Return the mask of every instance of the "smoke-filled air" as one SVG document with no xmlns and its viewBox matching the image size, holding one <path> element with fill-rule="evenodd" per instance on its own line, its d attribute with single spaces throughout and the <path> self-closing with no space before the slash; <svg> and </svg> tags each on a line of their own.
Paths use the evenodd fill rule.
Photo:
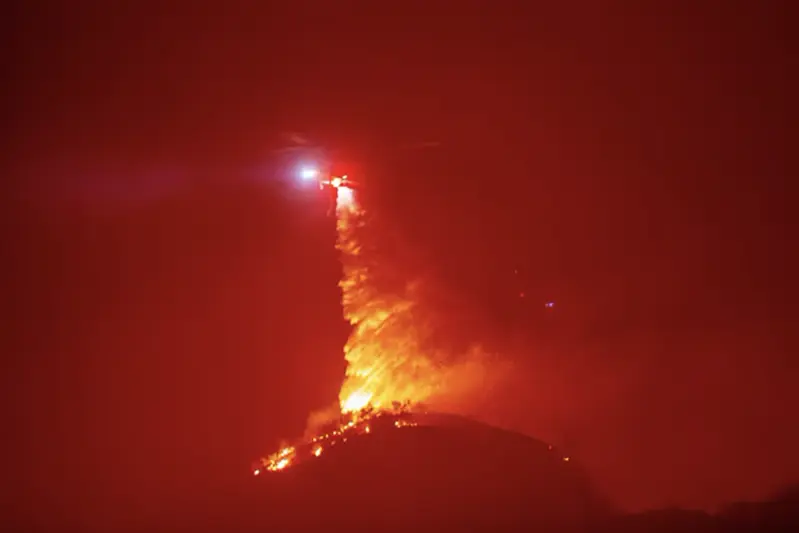
<svg viewBox="0 0 799 533">
<path fill-rule="evenodd" d="M 347 366 L 337 405 L 311 414 L 303 442 L 285 447 L 260 462 L 254 472 L 282 470 L 308 457 L 319 457 L 327 446 L 346 439 L 347 434 L 369 432 L 370 421 L 382 414 L 425 408 L 464 412 L 472 397 L 481 396 L 502 373 L 496 359 L 475 345 L 462 353 L 452 353 L 431 343 L 434 319 L 421 301 L 422 284 L 417 280 L 397 280 L 394 269 L 379 251 L 376 240 L 369 237 L 367 214 L 350 188 L 339 187 L 336 208 L 337 244 L 343 269 L 341 282 L 343 315 L 353 328 L 344 348 Z"/>
</svg>

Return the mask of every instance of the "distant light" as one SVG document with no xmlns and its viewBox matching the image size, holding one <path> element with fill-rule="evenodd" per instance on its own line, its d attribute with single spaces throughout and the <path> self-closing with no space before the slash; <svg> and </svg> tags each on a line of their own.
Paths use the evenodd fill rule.
<svg viewBox="0 0 799 533">
<path fill-rule="evenodd" d="M 331 180 L 331 185 L 336 188 L 340 187 L 340 186 L 342 182 L 342 178 L 338 177 L 333 177 Z"/>
<path fill-rule="evenodd" d="M 260 474 L 260 470 L 259 469 L 255 469 L 257 470 L 254 470 L 254 475 L 257 476 Z"/>
<path fill-rule="evenodd" d="M 319 172 L 318 169 L 311 167 L 305 167 L 300 170 L 300 175 L 301 179 L 305 180 L 309 180 L 314 179 L 318 176 Z"/>
<path fill-rule="evenodd" d="M 550 301 L 550 302 L 545 303 L 545 307 L 548 308 L 553 308 L 555 304 L 555 303 Z"/>
<path fill-rule="evenodd" d="M 565 462 L 569 462 L 570 461 L 570 457 L 563 457 L 563 461 Z"/>
</svg>

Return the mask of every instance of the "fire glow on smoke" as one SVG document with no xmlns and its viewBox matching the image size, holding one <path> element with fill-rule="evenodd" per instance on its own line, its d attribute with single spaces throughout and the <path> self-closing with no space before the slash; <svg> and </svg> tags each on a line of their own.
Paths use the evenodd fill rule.
<svg viewBox="0 0 799 533">
<path fill-rule="evenodd" d="M 421 335 L 412 315 L 416 303 L 412 295 L 391 293 L 381 290 L 376 282 L 375 262 L 370 259 L 360 237 L 364 231 L 365 215 L 352 189 L 339 186 L 337 198 L 337 246 L 343 267 L 343 275 L 339 285 L 341 289 L 343 313 L 353 329 L 343 351 L 347 364 L 345 378 L 340 390 L 336 421 L 328 423 L 328 429 L 297 446 L 288 446 L 261 460 L 254 473 L 282 470 L 305 458 L 318 457 L 330 446 L 347 441 L 350 436 L 368 434 L 375 423 L 397 428 L 414 424 L 405 416 L 414 405 L 423 404 L 440 392 L 444 383 L 450 388 L 468 374 L 473 377 L 480 369 L 473 365 L 461 367 L 465 372 L 438 364 L 421 347 Z"/>
<path fill-rule="evenodd" d="M 337 244 L 343 267 L 343 275 L 340 284 L 344 317 L 352 326 L 353 330 L 343 350 L 347 363 L 346 376 L 339 395 L 339 402 L 342 413 L 353 413 L 371 405 L 377 410 L 390 407 L 393 402 L 425 402 L 436 391 L 441 382 L 441 374 L 421 349 L 418 332 L 412 316 L 416 303 L 407 295 L 386 293 L 378 288 L 374 263 L 364 257 L 365 250 L 358 234 L 364 230 L 364 213 L 353 197 L 340 197 L 337 215 Z"/>
</svg>

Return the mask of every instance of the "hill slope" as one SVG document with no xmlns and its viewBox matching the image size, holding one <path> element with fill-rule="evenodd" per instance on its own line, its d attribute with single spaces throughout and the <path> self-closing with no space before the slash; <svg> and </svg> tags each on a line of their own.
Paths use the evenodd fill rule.
<svg viewBox="0 0 799 533">
<path fill-rule="evenodd" d="M 455 417 L 436 415 L 419 419 L 419 425 L 398 430 L 381 430 L 354 437 L 315 458 L 283 471 L 253 477 L 250 484 L 242 489 L 241 509 L 236 524 L 267 528 L 312 529 L 347 526 L 347 530 L 430 529 L 453 526 L 516 529 L 521 525 L 539 525 L 557 529 L 583 526 L 604 514 L 606 509 L 578 465 L 563 458 L 554 448 L 532 438 Z"/>
</svg>

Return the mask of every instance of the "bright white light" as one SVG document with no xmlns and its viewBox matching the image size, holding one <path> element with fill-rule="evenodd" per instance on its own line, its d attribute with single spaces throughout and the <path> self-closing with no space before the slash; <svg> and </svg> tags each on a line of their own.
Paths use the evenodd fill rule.
<svg viewBox="0 0 799 533">
<path fill-rule="evenodd" d="M 359 391 L 352 393 L 341 405 L 342 412 L 351 412 L 360 410 L 368 405 L 372 398 L 372 394 L 364 391 Z M 344 190 L 351 192 L 351 189 L 340 189 L 338 198 L 340 203 L 342 200 L 341 192 Z M 346 201 L 352 201 L 352 196 L 348 195 Z"/>
<path fill-rule="evenodd" d="M 337 209 L 349 208 L 354 205 L 354 192 L 351 188 L 347 187 L 338 187 L 337 192 Z"/>
<path fill-rule="evenodd" d="M 310 167 L 300 169 L 300 177 L 304 180 L 308 180 L 313 179 L 317 177 L 319 173 L 318 169 Z"/>
</svg>

